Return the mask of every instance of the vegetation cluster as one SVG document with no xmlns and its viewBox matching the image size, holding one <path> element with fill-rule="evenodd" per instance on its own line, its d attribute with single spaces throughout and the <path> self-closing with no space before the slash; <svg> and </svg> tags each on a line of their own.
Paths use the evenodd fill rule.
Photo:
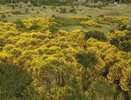
<svg viewBox="0 0 131 100">
<path fill-rule="evenodd" d="M 131 100 L 131 29 L 128 24 L 129 18 L 127 17 L 119 17 L 103 16 L 96 18 L 92 18 L 91 16 L 87 16 L 83 17 L 81 16 L 63 17 L 65 18 L 55 16 L 50 18 L 40 18 L 32 19 L 18 20 L 14 23 L 10 22 L 0 22 L 0 99 L 3 100 L 104 100 Z M 96 25 L 105 25 L 107 24 L 112 25 L 112 23 L 118 24 L 118 28 L 114 30 L 110 30 L 109 32 L 104 32 L 96 30 L 92 31 L 75 30 L 67 31 L 60 28 L 65 25 L 76 24 L 85 25 L 82 27 L 99 27 Z M 69 23 L 72 21 L 73 23 Z"/>
</svg>

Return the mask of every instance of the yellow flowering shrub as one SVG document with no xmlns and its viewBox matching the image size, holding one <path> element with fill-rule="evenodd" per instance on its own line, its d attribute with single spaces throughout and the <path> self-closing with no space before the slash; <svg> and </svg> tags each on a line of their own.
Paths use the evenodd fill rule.
<svg viewBox="0 0 131 100">
<path fill-rule="evenodd" d="M 16 26 L 15 24 L 7 22 L 8 23 L 4 23 L 0 22 L 0 31 L 17 31 Z"/>
<path fill-rule="evenodd" d="M 23 100 L 27 99 L 32 100 L 72 100 L 76 99 L 81 100 L 97 100 L 97 98 L 114 98 L 111 100 L 115 100 L 117 96 L 118 97 L 125 98 L 125 94 L 129 97 L 130 95 L 130 63 L 131 65 L 130 56 L 131 56 L 130 49 L 130 30 L 117 30 L 110 32 L 106 33 L 98 31 L 73 30 L 69 31 L 63 30 L 61 29 L 55 30 L 54 27 L 50 28 L 53 25 L 60 25 L 60 22 L 57 23 L 58 19 L 50 18 L 37 18 L 35 19 L 27 19 L 19 21 L 15 23 L 1 22 L 0 25 L 0 73 L 2 82 L 0 82 L 0 99 L 4 100 L 8 100 L 19 99 Z M 83 21 L 83 25 L 81 22 L 81 25 L 94 26 L 100 26 L 99 22 L 88 17 L 77 16 L 69 19 L 74 20 L 69 24 L 74 25 L 71 23 L 75 20 Z M 117 23 L 122 20 L 124 21 L 128 18 L 117 18 L 112 21 Z M 109 16 L 106 20 L 112 20 Z M 7 66 L 2 64 L 10 64 Z M 64 22 L 66 20 L 59 19 L 63 21 Z M 121 91 L 117 88 L 120 87 Z M 53 29 L 56 32 L 52 32 Z M 12 68 L 13 65 L 17 65 Z M 104 90 L 108 89 L 109 91 Z M 67 23 L 63 25 L 67 25 Z M 123 92 L 126 94 L 121 93 Z"/>
<path fill-rule="evenodd" d="M 126 68 L 123 68 L 122 73 L 122 79 L 120 81 L 120 85 L 122 89 L 123 90 L 127 92 L 128 92 L 129 96 L 131 96 L 130 86 L 131 76 L 131 67 L 130 66 Z"/>
<path fill-rule="evenodd" d="M 107 16 L 103 16 L 103 20 L 114 23 L 117 23 L 122 24 L 122 25 L 127 23 L 129 19 L 129 17 L 115 17 Z"/>
<path fill-rule="evenodd" d="M 126 51 L 126 52 L 130 52 L 131 50 L 131 46 L 130 48 L 131 43 L 130 38 L 131 32 L 126 30 L 122 31 L 116 30 L 114 32 L 108 33 L 107 34 L 108 39 L 110 42 L 110 43 L 114 45 L 120 49 Z"/>
<path fill-rule="evenodd" d="M 77 19 L 82 19 L 87 20 L 91 19 L 91 16 L 71 16 L 68 18 Z"/>
<path fill-rule="evenodd" d="M 100 27 L 101 26 L 98 22 L 91 20 L 87 21 L 83 21 L 79 24 L 86 26 L 86 25 L 89 26 Z"/>
</svg>

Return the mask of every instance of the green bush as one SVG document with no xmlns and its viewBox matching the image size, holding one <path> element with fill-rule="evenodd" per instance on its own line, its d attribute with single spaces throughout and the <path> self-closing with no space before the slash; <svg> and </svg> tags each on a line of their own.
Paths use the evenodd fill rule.
<svg viewBox="0 0 131 100">
<path fill-rule="evenodd" d="M 119 47 L 121 49 L 127 52 L 131 52 L 131 41 L 122 41 L 124 42 L 120 42 Z"/>
<path fill-rule="evenodd" d="M 41 26 L 34 22 L 30 28 L 29 30 L 37 30 L 41 28 Z"/>
<path fill-rule="evenodd" d="M 43 8 L 46 9 L 46 6 L 43 5 Z"/>
<path fill-rule="evenodd" d="M 1 38 L 0 39 L 0 46 L 2 46 L 3 47 L 6 43 L 5 39 Z"/>
<path fill-rule="evenodd" d="M 1 16 L 2 19 L 6 18 L 6 16 L 7 15 L 3 14 Z"/>
<path fill-rule="evenodd" d="M 28 73 L 25 72 L 27 71 L 25 71 L 20 67 L 15 65 L 9 64 L 0 64 L 0 98 L 4 100 L 7 100 L 9 98 L 8 100 L 12 100 L 11 99 L 15 98 L 13 97 L 21 96 L 21 95 L 26 87 L 30 84 L 31 80 L 32 80 Z"/>
<path fill-rule="evenodd" d="M 125 36 L 121 36 L 113 37 L 110 41 L 111 44 L 114 45 L 120 49 L 126 51 L 126 52 L 130 52 L 131 50 L 131 40 L 130 42 L 131 33 L 129 30 L 128 33 L 127 31 Z M 111 34 L 116 34 L 114 32 Z"/>
<path fill-rule="evenodd" d="M 108 82 L 109 81 L 103 78 L 99 78 L 98 80 L 98 78 L 93 82 L 92 83 L 89 88 L 89 97 L 92 97 L 89 99 L 94 100 L 102 100 L 104 98 L 106 100 L 126 100 L 126 99 L 125 95 L 121 92 L 119 90 L 115 84 L 112 84 Z"/>
<path fill-rule="evenodd" d="M 39 10 L 38 12 L 37 10 L 36 14 L 40 14 Z"/>
<path fill-rule="evenodd" d="M 25 14 L 29 14 L 29 8 L 25 8 L 24 12 Z"/>
<path fill-rule="evenodd" d="M 6 19 L 1 20 L 4 22 L 8 22 L 8 20 Z"/>
<path fill-rule="evenodd" d="M 32 11 L 36 9 L 32 8 L 31 8 Z"/>
<path fill-rule="evenodd" d="M 25 31 L 27 30 L 25 25 L 23 23 L 21 19 L 17 19 L 17 21 L 15 23 L 17 27 L 18 30 Z"/>
<path fill-rule="evenodd" d="M 94 53 L 90 52 L 81 52 L 77 54 L 76 53 L 76 57 L 77 61 L 85 67 L 92 67 L 96 65 L 97 63 L 98 62 L 96 57 Z"/>
<path fill-rule="evenodd" d="M 101 41 L 106 41 L 107 40 L 106 36 L 103 32 L 97 31 L 88 31 L 90 32 L 86 32 L 85 35 L 85 40 L 88 40 L 90 38 L 94 38 Z"/>
<path fill-rule="evenodd" d="M 16 15 L 23 14 L 23 12 L 18 10 L 14 10 L 16 11 L 11 11 L 11 13 Z"/>
<path fill-rule="evenodd" d="M 13 5 L 11 6 L 13 10 L 14 9 L 17 8 Z"/>
<path fill-rule="evenodd" d="M 65 8 L 60 8 L 60 13 L 67 13 L 67 9 Z"/>
<path fill-rule="evenodd" d="M 68 11 L 71 13 L 77 13 L 75 8 L 72 8 Z"/>
<path fill-rule="evenodd" d="M 50 26 L 49 29 L 51 33 L 56 33 L 59 29 L 58 25 L 56 24 L 54 24 Z"/>
<path fill-rule="evenodd" d="M 6 44 L 6 40 L 2 38 L 0 38 L 0 52 Z"/>
<path fill-rule="evenodd" d="M 105 96 L 112 95 L 116 95 L 114 94 L 118 91 L 115 90 L 115 87 L 114 87 L 110 84 L 107 82 L 103 80 L 97 79 L 95 82 L 94 88 L 95 86 L 95 91 L 100 93 L 101 94 Z M 108 90 L 108 91 L 107 92 L 107 90 Z"/>
</svg>

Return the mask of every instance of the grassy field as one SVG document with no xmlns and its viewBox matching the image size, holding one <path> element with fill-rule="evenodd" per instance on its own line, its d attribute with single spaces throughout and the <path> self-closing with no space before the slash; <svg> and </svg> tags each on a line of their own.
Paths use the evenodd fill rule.
<svg viewBox="0 0 131 100">
<path fill-rule="evenodd" d="M 99 8 L 94 8 L 86 7 L 82 6 L 74 7 L 76 11 L 76 13 L 67 12 L 73 8 L 70 6 L 61 6 L 63 7 L 57 6 L 49 6 L 33 7 L 25 8 L 21 8 L 15 7 L 17 8 L 13 9 L 12 8 L 5 5 L 0 5 L 0 15 L 5 14 L 7 15 L 7 20 L 10 21 L 15 21 L 17 19 L 22 18 L 20 19 L 27 18 L 44 17 L 51 17 L 52 15 L 63 16 L 61 17 L 74 16 L 85 16 L 90 15 L 94 17 L 100 16 L 101 15 L 118 16 L 126 16 L 131 17 L 131 6 L 123 4 L 119 5 L 112 5 L 106 6 L 102 8 L 98 9 Z M 64 8 L 68 11 L 64 13 L 60 13 L 60 9 L 63 8 Z M 11 13 L 15 11 L 18 11 L 19 12 L 24 14 L 13 14 Z"/>
<path fill-rule="evenodd" d="M 13 8 L 6 5 L 1 5 L 0 8 L 0 20 L 3 21 L 15 22 L 16 20 L 20 19 L 37 18 L 37 17 L 48 18 L 54 16 L 66 17 L 73 16 L 93 16 L 91 17 L 96 18 L 103 15 L 108 16 L 122 16 L 131 17 L 131 6 L 123 4 L 119 5 L 110 5 L 100 8 L 94 8 L 82 6 L 73 6 L 75 7 L 69 6 L 45 6 L 37 7 L 19 8 L 17 7 Z M 110 25 L 102 25 L 102 27 L 86 27 L 86 28 L 79 25 L 73 25 L 61 27 L 61 29 L 64 29 L 69 31 L 73 29 L 90 30 L 95 30 L 93 29 L 100 30 L 106 32 L 113 29 L 117 28 L 117 24 L 114 24 Z"/>
</svg>

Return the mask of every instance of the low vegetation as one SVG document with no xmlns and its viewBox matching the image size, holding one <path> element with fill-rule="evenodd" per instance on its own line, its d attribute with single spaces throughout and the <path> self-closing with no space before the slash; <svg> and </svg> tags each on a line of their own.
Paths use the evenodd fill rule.
<svg viewBox="0 0 131 100">
<path fill-rule="evenodd" d="M 41 100 L 45 99 L 54 100 L 56 99 L 61 100 L 61 99 L 65 100 L 69 99 L 70 100 L 76 99 L 81 100 L 99 100 L 98 98 L 109 100 L 109 98 L 113 98 L 110 100 L 123 100 L 130 99 L 131 95 L 130 90 L 130 79 L 131 74 L 130 69 L 130 39 L 131 31 L 127 29 L 119 30 L 119 27 L 113 31 L 107 32 L 95 31 L 73 30 L 71 31 L 61 30 L 62 25 L 74 25 L 76 24 L 81 25 L 82 21 L 86 20 L 90 21 L 90 20 L 99 21 L 100 24 L 108 24 L 115 23 L 120 24 L 119 26 L 127 24 L 129 18 L 121 17 L 112 17 L 108 16 L 109 20 L 105 19 L 106 16 L 102 17 L 98 17 L 97 20 L 91 17 L 87 16 L 73 16 L 62 19 L 54 16 L 50 18 L 41 18 L 33 19 L 19 20 L 14 23 L 10 22 L 1 22 L 0 25 L 0 63 L 0 73 L 1 77 L 0 88 L 0 98 L 8 100 L 13 99 L 17 99 L 17 100 L 25 98 L 31 100 L 32 98 Z M 73 20 L 77 22 L 74 23 L 69 23 Z M 86 27 L 97 27 L 93 25 L 89 26 Z M 66 20 L 70 20 L 68 24 Z"/>
<path fill-rule="evenodd" d="M 79 4 L 73 0 L 60 1 L 54 0 L 32 0 L 31 4 L 25 0 L 18 0 L 18 2 L 10 2 L 10 0 L 0 0 L 0 4 L 8 3 L 8 5 L 0 5 L 0 100 L 130 100 L 131 98 L 131 14 L 130 5 L 120 4 L 122 5 L 109 4 L 105 2 L 91 3 L 88 4 L 79 2 Z M 127 0 L 123 0 L 122 2 L 127 2 Z"/>
</svg>

